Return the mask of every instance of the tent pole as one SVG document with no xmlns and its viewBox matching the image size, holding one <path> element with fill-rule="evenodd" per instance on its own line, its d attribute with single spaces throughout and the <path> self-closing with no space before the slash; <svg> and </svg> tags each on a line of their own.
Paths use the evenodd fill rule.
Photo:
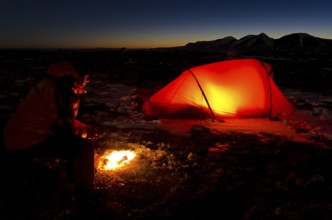
<svg viewBox="0 0 332 220">
<path fill-rule="evenodd" d="M 269 119 L 272 119 L 272 107 L 273 109 L 272 100 L 272 91 L 270 81 L 270 75 L 272 71 L 272 68 L 269 73 L 268 71 L 267 73 L 267 70 L 265 66 L 262 62 L 260 62 L 264 69 L 266 73 L 267 77 L 268 85 L 269 85 L 270 97 L 270 106 Z"/>
<path fill-rule="evenodd" d="M 206 96 L 199 82 L 193 72 L 189 69 L 188 70 L 193 76 L 200 89 L 205 100 L 208 106 L 213 118 L 212 119 L 212 123 L 216 118 L 213 112 Z"/>
</svg>

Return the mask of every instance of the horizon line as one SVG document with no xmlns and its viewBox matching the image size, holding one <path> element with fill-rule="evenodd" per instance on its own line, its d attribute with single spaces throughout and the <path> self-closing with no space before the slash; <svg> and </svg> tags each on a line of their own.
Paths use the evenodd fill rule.
<svg viewBox="0 0 332 220">
<path fill-rule="evenodd" d="M 258 36 L 263 34 L 270 38 L 274 40 L 277 40 L 287 36 L 294 35 L 308 35 L 312 37 L 317 38 L 324 40 L 332 40 L 332 38 L 328 38 L 318 37 L 314 35 L 304 32 L 300 32 L 288 34 L 282 36 L 278 38 L 274 38 L 270 36 L 263 32 L 262 32 L 258 34 L 248 34 L 240 38 L 236 38 L 236 37 L 230 35 L 222 38 L 218 38 L 213 40 L 198 40 L 194 42 L 189 42 L 181 46 L 180 45 L 176 46 L 171 46 L 149 47 L 127 47 L 123 46 L 119 47 L 42 47 L 24 47 L 26 46 L 20 47 L 0 47 L 0 50 L 104 50 L 141 50 L 162 49 L 174 49 L 184 47 L 190 44 L 201 42 L 205 42 L 221 40 L 226 38 L 230 38 L 231 37 L 237 40 L 240 40 L 246 37 L 251 36 Z"/>
</svg>

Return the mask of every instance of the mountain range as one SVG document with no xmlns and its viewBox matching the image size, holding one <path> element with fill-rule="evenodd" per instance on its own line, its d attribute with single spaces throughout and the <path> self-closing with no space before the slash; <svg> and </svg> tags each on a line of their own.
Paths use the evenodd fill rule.
<svg viewBox="0 0 332 220">
<path fill-rule="evenodd" d="M 221 51 L 233 53 L 245 53 L 249 52 L 264 53 L 300 53 L 320 55 L 329 55 L 332 51 L 332 39 L 326 39 L 313 36 L 306 33 L 297 33 L 286 35 L 278 39 L 272 38 L 263 33 L 256 35 L 248 35 L 242 38 L 237 39 L 231 36 L 220 39 L 209 41 L 198 41 L 194 43 L 189 43 L 181 48 L 184 49 L 193 50 L 202 51 L 200 50 L 209 51 Z"/>
</svg>

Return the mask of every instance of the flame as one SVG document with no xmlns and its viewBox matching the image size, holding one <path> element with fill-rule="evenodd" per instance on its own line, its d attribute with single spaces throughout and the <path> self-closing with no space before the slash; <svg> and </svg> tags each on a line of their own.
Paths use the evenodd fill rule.
<svg viewBox="0 0 332 220">
<path fill-rule="evenodd" d="M 100 158 L 98 164 L 98 169 L 103 170 L 114 170 L 118 169 L 122 167 L 133 159 L 134 159 L 136 155 L 135 154 L 133 151 L 127 150 L 119 150 L 121 151 L 117 151 L 107 152 L 103 155 Z"/>
</svg>

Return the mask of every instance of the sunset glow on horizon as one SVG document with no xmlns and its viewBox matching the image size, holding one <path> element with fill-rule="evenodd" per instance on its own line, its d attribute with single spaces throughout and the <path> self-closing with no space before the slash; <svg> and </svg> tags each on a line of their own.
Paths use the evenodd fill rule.
<svg viewBox="0 0 332 220">
<path fill-rule="evenodd" d="M 55 2 L 38 0 L 29 1 L 11 0 L 5 0 L 0 2 L 0 25 L 2 32 L 0 39 L 0 48 L 147 48 L 170 47 L 183 46 L 191 42 L 215 40 L 230 36 L 239 39 L 248 35 L 264 33 L 270 37 L 276 39 L 294 33 L 306 33 L 316 37 L 332 39 L 332 31 L 330 27 L 332 2 L 306 1 L 289 1 L 283 0 L 267 3 L 263 0 L 227 2 L 212 0 L 203 1 L 173 0 L 165 2 L 160 1 L 144 0 L 139 2 L 126 0 L 122 1 L 108 1 L 102 0 L 90 1 L 86 0 L 78 1 L 68 1 L 60 0 Z"/>
</svg>

